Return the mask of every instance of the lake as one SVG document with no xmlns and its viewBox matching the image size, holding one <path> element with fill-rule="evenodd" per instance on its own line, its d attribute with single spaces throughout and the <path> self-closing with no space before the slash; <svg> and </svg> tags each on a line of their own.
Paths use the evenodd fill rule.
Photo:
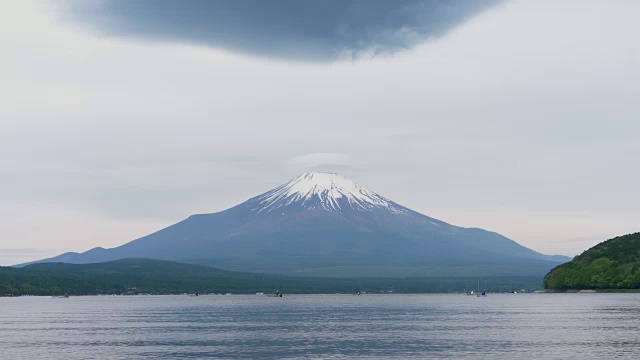
<svg viewBox="0 0 640 360">
<path fill-rule="evenodd" d="M 205 296 L 98 296 L 63 299 L 42 297 L 0 298 L 0 359 L 140 359 L 173 358 L 237 358 L 256 359 L 307 358 L 515 358 L 604 358 L 640 356 L 640 294 L 491 294 L 485 298 L 460 295 L 285 295 L 282 299 L 255 295 Z"/>
</svg>

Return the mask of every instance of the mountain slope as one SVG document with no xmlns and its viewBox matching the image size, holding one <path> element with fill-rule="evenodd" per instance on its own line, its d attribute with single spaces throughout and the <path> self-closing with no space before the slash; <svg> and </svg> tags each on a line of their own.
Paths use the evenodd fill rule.
<svg viewBox="0 0 640 360">
<path fill-rule="evenodd" d="M 515 274 L 528 275 L 541 275 L 565 259 L 540 254 L 498 234 L 479 229 L 457 227 L 415 212 L 360 186 L 348 178 L 336 174 L 322 173 L 306 173 L 278 187 L 227 210 L 211 214 L 194 215 L 183 221 L 162 230 L 113 249 L 96 248 L 81 254 L 69 253 L 44 261 L 58 261 L 74 263 L 100 262 L 133 257 L 139 257 L 196 262 L 233 270 L 344 276 L 353 274 L 379 276 L 390 272 L 396 275 L 433 276 L 444 273 L 451 275 L 476 275 L 483 270 L 485 275 Z"/>
<path fill-rule="evenodd" d="M 570 262 L 560 265 L 549 272 L 544 278 L 543 286 L 548 289 L 562 290 L 577 289 L 640 289 L 640 232 L 610 239 L 595 246 L 576 257 Z"/>
</svg>

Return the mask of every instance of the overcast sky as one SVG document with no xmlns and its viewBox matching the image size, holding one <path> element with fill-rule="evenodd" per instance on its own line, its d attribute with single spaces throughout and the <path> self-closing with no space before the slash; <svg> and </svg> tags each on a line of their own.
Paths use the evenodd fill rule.
<svg viewBox="0 0 640 360">
<path fill-rule="evenodd" d="M 251 7 L 251 1 L 184 1 L 110 1 L 56 2 L 7 1 L 0 3 L 0 264 L 7 265 L 90 248 L 117 246 L 198 213 L 218 212 L 311 170 L 334 171 L 350 177 L 363 186 L 412 209 L 453 224 L 496 231 L 532 249 L 549 254 L 574 255 L 614 235 L 640 231 L 640 21 L 640 0 L 587 1 L 514 0 L 498 1 L 328 1 L 323 3 L 280 0 Z"/>
</svg>

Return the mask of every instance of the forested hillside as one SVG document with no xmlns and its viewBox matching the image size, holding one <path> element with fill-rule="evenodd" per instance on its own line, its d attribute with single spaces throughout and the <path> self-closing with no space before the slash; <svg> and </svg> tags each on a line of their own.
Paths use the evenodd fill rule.
<svg viewBox="0 0 640 360">
<path fill-rule="evenodd" d="M 552 269 L 544 278 L 543 285 L 546 289 L 566 290 L 573 289 L 611 289 L 615 290 L 630 289 L 640 289 L 640 232 L 614 238 L 601 243 L 586 251 L 569 262 Z"/>
<path fill-rule="evenodd" d="M 125 259 L 105 263 L 87 264 L 46 263 L 30 265 L 22 268 L 0 267 L 0 295 L 5 294 L 19 295 L 106 294 L 142 293 L 157 294 L 204 293 L 254 293 L 259 292 L 270 293 L 276 290 L 286 293 L 349 293 L 357 291 L 413 293 L 440 292 L 456 292 L 476 290 L 478 277 L 381 278 L 352 278 L 348 279 L 303 277 L 235 272 L 221 270 L 206 266 L 148 259 Z M 486 281 L 488 291 L 505 291 L 540 288 L 542 277 L 530 277 L 497 276 L 481 278 L 482 284 Z"/>
</svg>

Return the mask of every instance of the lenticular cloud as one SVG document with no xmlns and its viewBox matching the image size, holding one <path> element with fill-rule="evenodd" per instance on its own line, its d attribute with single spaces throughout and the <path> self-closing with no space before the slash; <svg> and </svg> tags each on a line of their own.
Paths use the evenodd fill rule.
<svg viewBox="0 0 640 360">
<path fill-rule="evenodd" d="M 64 8 L 64 18 L 104 35 L 135 38 L 152 41 L 191 43 L 252 55 L 300 61 L 331 61 L 343 58 L 356 58 L 366 54 L 371 55 L 394 52 L 411 48 L 431 38 L 443 35 L 471 17 L 496 4 L 502 0 L 308 0 L 274 0 L 266 1 L 244 0 L 193 0 L 189 1 L 171 0 L 107 0 L 96 2 L 70 0 Z"/>
</svg>

